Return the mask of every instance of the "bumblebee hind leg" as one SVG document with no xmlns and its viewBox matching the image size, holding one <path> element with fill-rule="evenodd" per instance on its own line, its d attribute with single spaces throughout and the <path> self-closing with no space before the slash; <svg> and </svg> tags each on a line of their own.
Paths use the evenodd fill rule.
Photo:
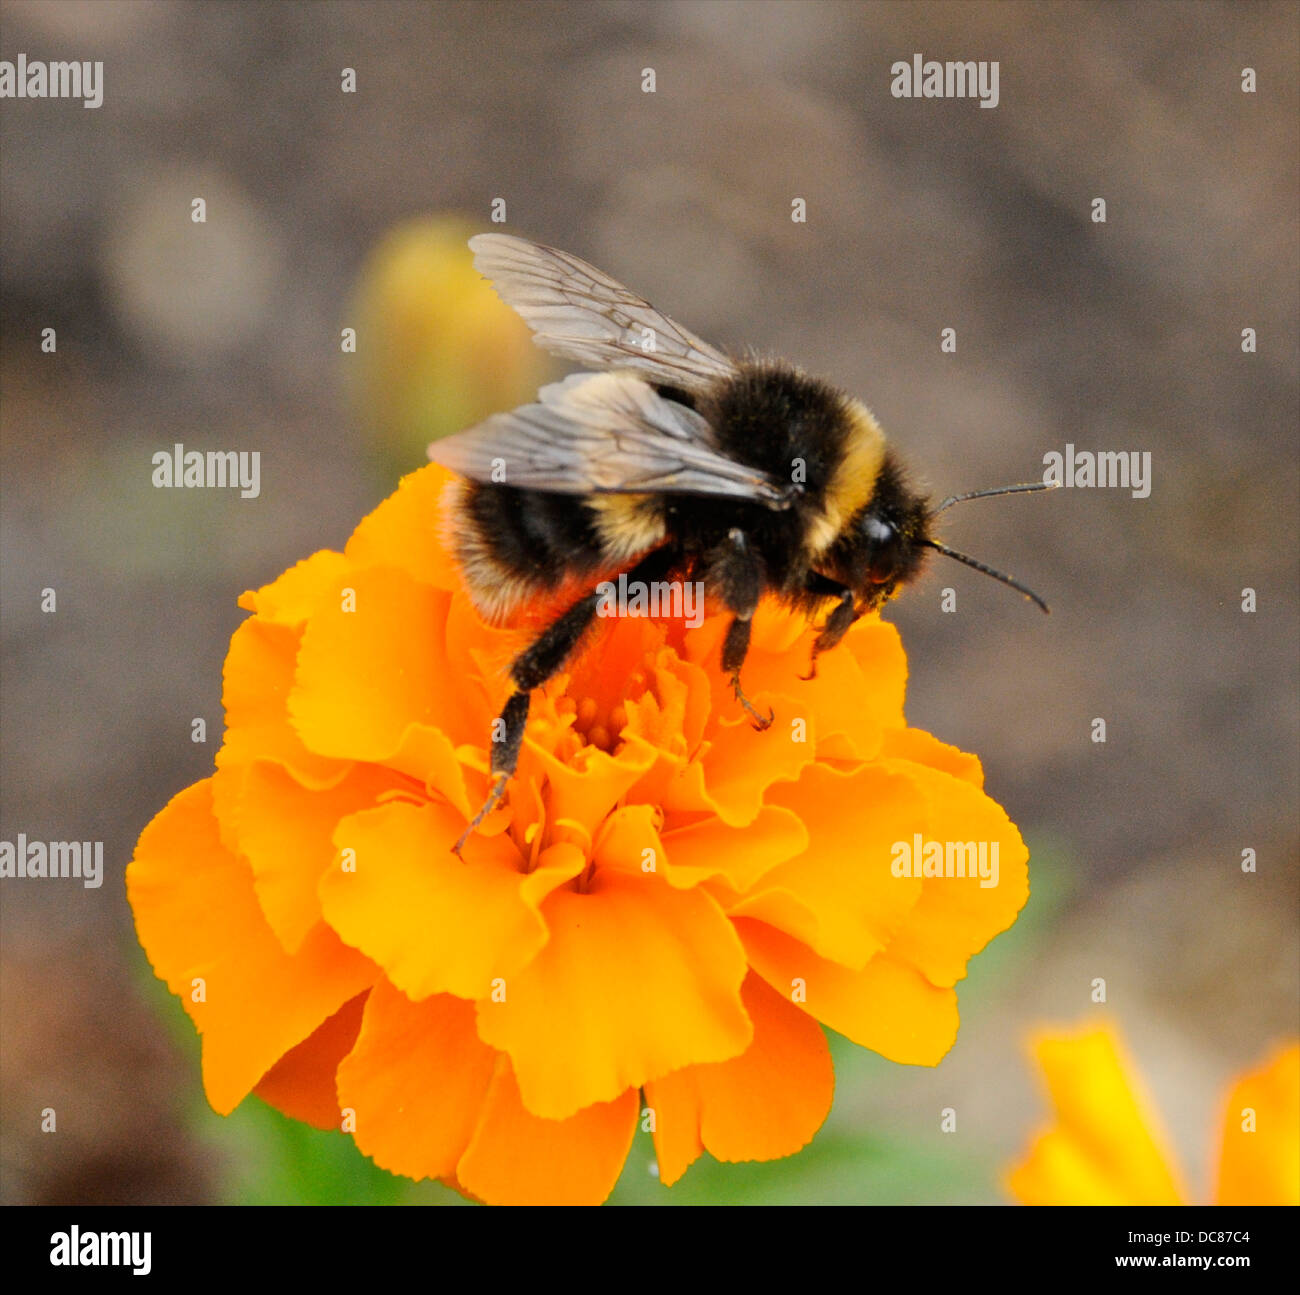
<svg viewBox="0 0 1300 1295">
<path fill-rule="evenodd" d="M 601 591 L 595 589 L 572 605 L 545 629 L 534 642 L 513 661 L 509 673 L 515 687 L 493 727 L 491 768 L 493 783 L 485 802 L 451 849 L 459 857 L 466 841 L 501 800 L 517 766 L 526 729 L 532 691 L 545 683 L 562 669 L 577 648 L 595 618 L 602 600 Z M 629 572 L 629 580 L 653 580 L 661 578 L 673 559 L 663 550 L 656 550 Z"/>
<path fill-rule="evenodd" d="M 572 605 L 545 629 L 534 642 L 515 659 L 510 668 L 510 676 L 515 687 L 493 727 L 491 767 L 493 782 L 487 799 L 452 848 L 459 857 L 466 841 L 501 800 L 507 785 L 517 766 L 529 714 L 531 693 L 558 672 L 576 648 L 596 615 L 602 595 L 593 591 Z"/>
</svg>

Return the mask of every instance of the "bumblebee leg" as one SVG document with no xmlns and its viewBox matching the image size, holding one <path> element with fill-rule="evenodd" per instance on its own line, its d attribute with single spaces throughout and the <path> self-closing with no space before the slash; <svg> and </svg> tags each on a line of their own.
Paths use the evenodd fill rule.
<svg viewBox="0 0 1300 1295">
<path fill-rule="evenodd" d="M 529 714 L 531 692 L 561 670 L 575 650 L 594 619 L 602 601 L 602 593 L 596 589 L 572 605 L 543 631 L 535 641 L 514 660 L 509 673 L 515 687 L 494 726 L 491 766 L 493 785 L 486 800 L 452 849 L 459 857 L 466 841 L 502 798 L 509 780 L 516 770 Z M 675 562 L 675 555 L 663 548 L 648 555 L 628 573 L 629 580 L 660 580 Z"/>
<path fill-rule="evenodd" d="M 734 694 L 759 731 L 767 729 L 774 720 L 773 710 L 764 717 L 746 696 L 740 682 L 740 673 L 749 647 L 752 619 L 762 590 L 763 568 L 761 558 L 751 550 L 746 535 L 736 527 L 729 531 L 724 548 L 714 555 L 709 567 L 712 585 L 720 592 L 723 602 L 734 615 L 723 644 L 722 667 L 730 676 Z"/>
<path fill-rule="evenodd" d="M 751 719 L 755 728 L 759 731 L 766 730 L 773 722 L 774 712 L 770 707 L 767 716 L 762 715 L 744 693 L 740 681 L 740 673 L 749 645 L 752 619 L 747 617 L 736 616 L 731 622 L 723 645 L 722 660 L 723 671 L 729 673 L 735 696 Z"/>
<path fill-rule="evenodd" d="M 575 649 L 594 618 L 601 600 L 599 592 L 592 592 L 574 604 L 551 624 L 511 665 L 510 676 L 515 687 L 494 726 L 491 765 L 493 784 L 486 800 L 452 849 L 459 857 L 466 841 L 503 797 L 506 787 L 517 766 L 529 713 L 531 692 L 558 672 Z"/>
<path fill-rule="evenodd" d="M 816 660 L 820 654 L 835 647 L 859 616 L 854 604 L 853 593 L 850 588 L 813 571 L 805 583 L 806 590 L 813 595 L 837 598 L 838 602 L 821 628 L 813 646 L 809 673 L 801 678 L 805 681 L 811 681 L 817 674 Z"/>
</svg>

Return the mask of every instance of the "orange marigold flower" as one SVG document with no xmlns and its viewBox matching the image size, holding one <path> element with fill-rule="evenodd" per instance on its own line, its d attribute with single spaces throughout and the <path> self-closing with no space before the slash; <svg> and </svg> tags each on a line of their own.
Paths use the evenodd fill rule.
<svg viewBox="0 0 1300 1295">
<path fill-rule="evenodd" d="M 871 616 L 804 681 L 814 628 L 766 603 L 756 619 L 745 687 L 777 723 L 756 733 L 736 704 L 718 663 L 723 616 L 688 631 L 680 622 L 628 617 L 603 621 L 572 669 L 535 698 L 520 767 L 507 796 L 457 858 L 450 849 L 488 789 L 490 728 L 508 689 L 504 670 L 522 634 L 484 625 L 438 539 L 442 469 L 418 471 L 358 527 L 342 553 L 320 552 L 240 601 L 253 615 L 234 633 L 224 675 L 227 730 L 214 775 L 176 796 L 142 833 L 127 880 L 140 938 L 159 976 L 180 996 L 203 1038 L 203 1078 L 211 1105 L 226 1114 L 252 1090 L 289 1115 L 346 1131 L 381 1167 L 416 1178 L 437 1177 L 486 1202 L 600 1202 L 613 1189 L 638 1123 L 653 1131 L 662 1181 L 672 1184 L 705 1149 L 721 1160 L 764 1160 L 794 1153 L 811 1139 L 831 1107 L 833 1075 L 823 1024 L 900 1063 L 936 1065 L 957 1036 L 956 990 L 970 957 L 1011 924 L 1027 898 L 1027 853 L 1015 826 L 983 790 L 979 761 L 904 723 L 905 660 L 895 629 Z M 897 866 L 915 841 L 984 844 L 999 867 L 986 879 Z"/>
<path fill-rule="evenodd" d="M 1112 1027 L 1107 1025 L 1074 1033 L 1042 1032 L 1031 1045 L 1044 1074 L 1056 1115 L 1056 1125 L 1037 1135 L 1022 1162 L 1006 1177 L 1009 1192 L 1028 1205 L 1164 1205 L 1185 1203 L 1191 1198 L 1164 1134 L 1139 1086 L 1136 1071 Z M 1225 1096 L 1224 1124 L 1213 1202 L 1217 1204 L 1300 1205 L 1300 1042 L 1279 1047 L 1259 1068 L 1240 1077 Z"/>
</svg>

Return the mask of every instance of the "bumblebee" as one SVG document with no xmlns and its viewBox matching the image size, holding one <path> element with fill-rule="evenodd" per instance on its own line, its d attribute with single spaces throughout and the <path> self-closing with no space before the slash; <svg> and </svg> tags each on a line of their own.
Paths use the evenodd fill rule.
<svg viewBox="0 0 1300 1295">
<path fill-rule="evenodd" d="M 671 320 L 615 280 L 573 255 L 512 236 L 485 233 L 469 240 L 477 268 L 533 330 L 538 346 L 591 368 L 541 389 L 537 400 L 430 445 L 429 457 L 457 473 L 448 508 L 451 543 L 475 607 L 492 623 L 506 623 L 524 606 L 578 592 L 510 666 L 511 694 L 494 729 L 491 793 L 454 848 L 456 852 L 502 797 L 519 759 L 532 692 L 566 666 L 602 604 L 596 582 L 624 573 L 629 584 L 691 579 L 732 616 L 720 654 L 738 703 L 760 730 L 772 723 L 747 698 L 740 682 L 754 614 L 764 593 L 811 615 L 828 608 L 812 647 L 811 679 L 818 655 L 835 647 L 858 617 L 877 608 L 917 577 L 929 552 L 942 553 L 996 578 L 1048 610 L 1042 599 L 1017 581 L 939 542 L 931 532 L 936 514 L 959 500 L 1048 487 L 1033 483 L 953 497 L 935 507 L 912 485 L 874 417 L 858 400 L 784 362 L 731 358 Z"/>
</svg>

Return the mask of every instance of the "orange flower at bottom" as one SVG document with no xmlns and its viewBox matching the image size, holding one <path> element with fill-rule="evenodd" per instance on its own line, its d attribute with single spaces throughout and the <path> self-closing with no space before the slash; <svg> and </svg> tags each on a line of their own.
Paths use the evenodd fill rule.
<svg viewBox="0 0 1300 1295">
<path fill-rule="evenodd" d="M 320 552 L 240 601 L 253 615 L 234 633 L 225 669 L 226 732 L 213 776 L 177 795 L 142 833 L 126 880 L 142 945 L 203 1036 L 203 1082 L 214 1109 L 229 1113 L 251 1090 L 293 1117 L 346 1131 L 380 1166 L 415 1178 L 437 1177 L 486 1202 L 600 1202 L 612 1190 L 637 1127 L 653 1131 L 663 1183 L 672 1183 L 705 1151 L 722 1160 L 768 1159 L 794 1153 L 812 1138 L 831 1106 L 834 1079 L 823 1025 L 900 1063 L 936 1065 L 957 1035 L 956 990 L 970 957 L 1012 923 L 1027 897 L 1027 850 L 1004 811 L 983 792 L 979 761 L 904 723 L 905 665 L 896 630 L 870 616 L 804 681 L 815 626 L 765 603 L 756 618 L 745 688 L 777 721 L 761 734 L 741 714 L 717 661 L 725 616 L 688 630 L 680 621 L 628 618 L 602 622 L 568 673 L 535 694 L 521 763 L 506 800 L 467 844 L 464 863 L 449 850 L 488 787 L 490 729 L 507 692 L 504 668 L 530 631 L 488 628 L 475 613 L 438 538 L 445 473 L 433 466 L 416 473 L 359 526 L 342 553 Z M 899 866 L 919 839 L 962 866 Z"/>
<path fill-rule="evenodd" d="M 1040 1033 L 1032 1047 L 1044 1072 L 1058 1124 L 1037 1136 L 1024 1159 L 1007 1177 L 1008 1191 L 1028 1205 L 1162 1205 L 1186 1203 L 1188 1194 L 1158 1124 L 1140 1092 L 1134 1067 L 1109 1026 L 1072 1033 Z M 1278 1048 L 1260 1068 L 1239 1078 L 1227 1095 L 1214 1204 L 1300 1204 L 1300 1042 Z"/>
</svg>

